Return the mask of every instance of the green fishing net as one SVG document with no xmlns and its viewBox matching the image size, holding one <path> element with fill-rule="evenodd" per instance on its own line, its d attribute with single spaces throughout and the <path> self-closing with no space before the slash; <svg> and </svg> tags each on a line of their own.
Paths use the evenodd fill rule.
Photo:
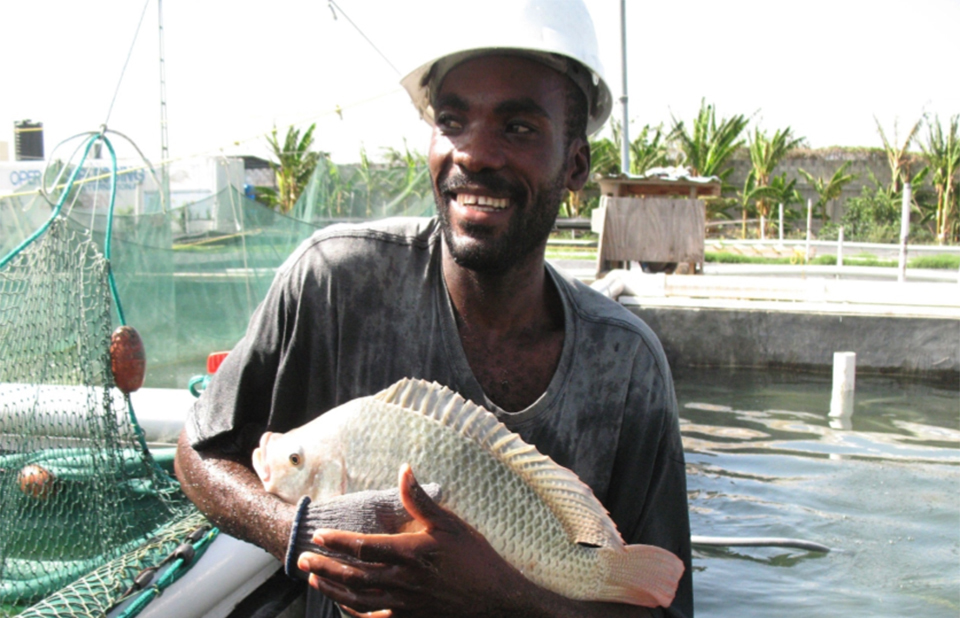
<svg viewBox="0 0 960 618">
<path fill-rule="evenodd" d="M 13 615 L 96 569 L 128 553 L 150 557 L 139 549 L 171 525 L 197 513 L 179 490 L 179 485 L 149 453 L 125 394 L 114 387 L 110 350 L 114 322 L 109 263 L 91 233 L 58 214 L 0 262 L 0 616 Z M 81 608 L 62 605 L 49 607 L 42 615 L 91 615 Z M 116 601 L 110 587 L 101 584 L 96 591 L 98 605 L 106 609 Z M 122 578 L 110 586 L 124 586 Z"/>
<path fill-rule="evenodd" d="M 89 234 L 71 230 L 65 219 L 54 219 L 47 231 L 0 269 L 0 531 L 0 612 L 9 614 L 40 599 L 99 566 L 142 544 L 156 530 L 193 510 L 172 478 L 152 459 L 130 418 L 127 398 L 113 386 L 109 349 L 112 327 L 108 264 Z"/>
<path fill-rule="evenodd" d="M 162 198 L 149 173 L 135 172 L 143 181 L 135 199 L 106 206 L 109 181 L 88 178 L 104 167 L 103 161 L 87 164 L 87 178 L 46 197 L 39 191 L 21 190 L 17 195 L 0 196 L 0 618 L 26 610 L 26 616 L 102 615 L 121 598 L 138 572 L 152 567 L 204 521 L 186 500 L 170 475 L 169 455 L 148 444 L 139 431 L 125 395 L 114 387 L 109 355 L 110 335 L 122 322 L 137 328 L 147 351 L 146 387 L 186 388 L 192 378 L 205 372 L 207 355 L 229 349 L 241 338 L 251 315 L 265 295 L 277 269 L 302 241 L 331 222 L 402 215 L 432 215 L 433 205 L 424 164 L 413 160 L 408 166 L 339 168 L 324 161 L 289 215 L 250 199 L 234 185 L 180 200 L 175 208 Z M 111 280 L 122 308 L 112 299 Z M 57 184 L 45 175 L 40 185 Z M 66 173 L 75 168 L 67 165 L 57 168 Z M 119 182 L 139 186 L 140 180 Z"/>
</svg>

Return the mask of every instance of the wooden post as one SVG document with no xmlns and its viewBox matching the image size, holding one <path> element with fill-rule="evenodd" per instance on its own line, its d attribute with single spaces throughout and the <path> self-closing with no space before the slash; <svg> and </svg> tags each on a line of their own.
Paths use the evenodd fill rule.
<svg viewBox="0 0 960 618">
<path fill-rule="evenodd" d="M 812 199 L 808 199 L 807 208 L 806 242 L 805 247 L 805 263 L 809 263 L 812 226 Z"/>
<path fill-rule="evenodd" d="M 836 418 L 841 417 L 848 418 L 853 415 L 854 405 L 854 400 L 856 365 L 856 352 L 835 352 L 833 360 L 833 378 L 831 404 L 829 416 Z"/>
</svg>

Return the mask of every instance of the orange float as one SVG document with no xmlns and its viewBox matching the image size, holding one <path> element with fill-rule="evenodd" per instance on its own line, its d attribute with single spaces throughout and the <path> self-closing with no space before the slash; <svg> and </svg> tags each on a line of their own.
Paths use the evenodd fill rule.
<svg viewBox="0 0 960 618">
<path fill-rule="evenodd" d="M 142 385 L 145 377 L 146 363 L 145 351 L 142 339 L 135 328 L 124 325 L 116 329 L 111 337 L 110 354 L 112 371 L 117 388 L 127 394 L 138 390 Z"/>
<path fill-rule="evenodd" d="M 20 490 L 25 494 L 37 499 L 45 499 L 52 495 L 56 489 L 56 479 L 49 471 L 38 465 L 34 464 L 30 464 L 22 468 L 18 475 L 18 479 Z"/>
</svg>

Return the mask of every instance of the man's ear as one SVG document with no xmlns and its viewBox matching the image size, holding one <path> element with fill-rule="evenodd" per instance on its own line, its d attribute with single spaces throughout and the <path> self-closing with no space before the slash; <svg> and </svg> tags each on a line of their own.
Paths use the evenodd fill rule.
<svg viewBox="0 0 960 618">
<path fill-rule="evenodd" d="M 567 153 L 568 159 L 568 171 L 566 188 L 574 193 L 580 190 L 586 183 L 589 178 L 591 159 L 591 153 L 589 144 L 587 140 L 578 137 L 572 140 Z"/>
</svg>

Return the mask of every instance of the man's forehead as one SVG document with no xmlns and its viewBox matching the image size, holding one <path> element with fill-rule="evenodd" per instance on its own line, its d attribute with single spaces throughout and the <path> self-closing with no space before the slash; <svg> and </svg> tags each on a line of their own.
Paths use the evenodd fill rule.
<svg viewBox="0 0 960 618">
<path fill-rule="evenodd" d="M 563 73 L 535 59 L 519 54 L 497 53 L 467 59 L 450 68 L 445 74 L 438 88 L 434 89 L 433 107 L 443 106 L 461 108 L 469 103 L 462 97 L 466 93 L 496 97 L 501 94 L 505 100 L 497 105 L 504 107 L 526 108 L 546 114 L 543 99 L 554 98 L 558 95 L 562 100 L 568 87 L 576 85 Z"/>
</svg>

